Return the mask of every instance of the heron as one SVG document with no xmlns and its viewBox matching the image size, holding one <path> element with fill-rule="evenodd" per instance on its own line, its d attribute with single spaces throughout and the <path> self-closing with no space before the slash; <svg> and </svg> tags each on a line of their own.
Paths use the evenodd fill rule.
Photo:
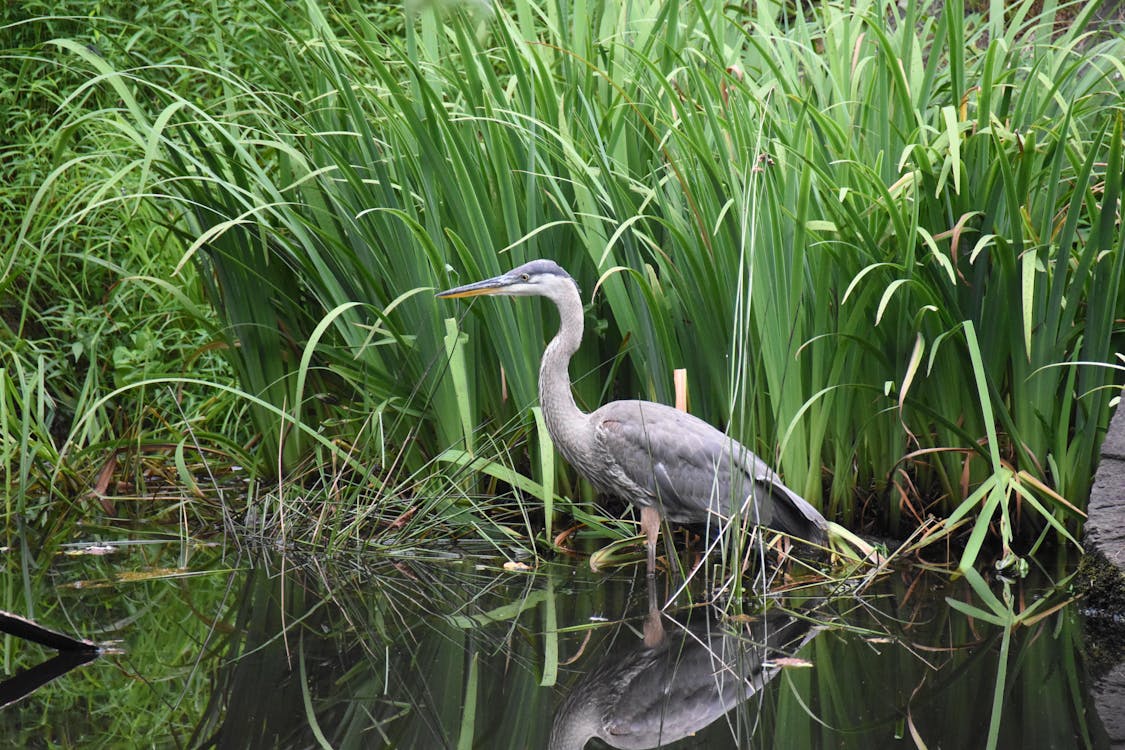
<svg viewBox="0 0 1125 750">
<path fill-rule="evenodd" d="M 646 542 L 648 575 L 656 571 L 656 542 L 662 518 L 678 524 L 704 523 L 718 528 L 733 518 L 749 518 L 754 525 L 771 528 L 817 545 L 825 540 L 829 523 L 809 502 L 785 485 L 770 466 L 742 444 L 705 421 L 673 407 L 644 400 L 614 400 L 587 414 L 576 405 L 569 374 L 569 362 L 581 343 L 584 330 L 583 309 L 579 287 L 573 277 L 553 260 L 535 259 L 498 276 L 439 292 L 436 297 L 446 299 L 483 295 L 542 296 L 554 302 L 559 314 L 559 328 L 542 355 L 538 384 L 540 408 L 552 442 L 563 458 L 601 493 L 622 498 L 640 509 L 640 526 Z"/>
</svg>

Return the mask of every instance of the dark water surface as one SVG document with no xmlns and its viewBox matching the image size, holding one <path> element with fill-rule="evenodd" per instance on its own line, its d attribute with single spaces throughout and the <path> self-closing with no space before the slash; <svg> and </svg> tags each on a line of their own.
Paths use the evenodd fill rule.
<svg viewBox="0 0 1125 750">
<path fill-rule="evenodd" d="M 65 675 L 0 713 L 0 747 L 413 748 L 606 748 L 593 734 L 607 735 L 613 747 L 724 748 L 984 748 L 992 730 L 1002 748 L 1098 747 L 1105 744 L 1088 696 L 1081 619 L 1060 577 L 1039 571 L 1017 582 L 950 580 L 948 573 L 903 567 L 861 590 L 798 587 L 772 596 L 766 613 L 749 597 L 741 613 L 688 602 L 704 588 L 693 587 L 660 613 L 672 589 L 662 576 L 650 592 L 642 569 L 594 575 L 583 562 L 558 563 L 527 572 L 503 570 L 503 560 L 288 560 L 224 547 L 167 542 L 71 546 L 44 562 L 7 552 L 3 607 L 52 628 L 119 648 Z M 5 636 L 4 677 L 41 662 L 51 651 Z M 1001 654 L 1006 653 L 1004 681 L 996 691 Z"/>
</svg>

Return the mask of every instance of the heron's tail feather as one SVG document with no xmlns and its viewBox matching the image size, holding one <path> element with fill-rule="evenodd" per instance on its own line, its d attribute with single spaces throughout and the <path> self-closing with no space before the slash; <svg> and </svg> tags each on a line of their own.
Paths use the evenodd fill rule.
<svg viewBox="0 0 1125 750">
<path fill-rule="evenodd" d="M 777 480 L 773 480 L 771 488 L 775 499 L 773 513 L 770 526 L 800 539 L 817 544 L 822 544 L 827 541 L 828 523 L 824 516 L 806 500 Z"/>
</svg>

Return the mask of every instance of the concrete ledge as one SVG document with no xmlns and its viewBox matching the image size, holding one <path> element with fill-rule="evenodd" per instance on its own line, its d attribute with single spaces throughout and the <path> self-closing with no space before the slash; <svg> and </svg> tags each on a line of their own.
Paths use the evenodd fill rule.
<svg viewBox="0 0 1125 750">
<path fill-rule="evenodd" d="M 1087 507 L 1088 518 L 1084 531 L 1084 544 L 1087 554 L 1080 563 L 1076 587 L 1086 593 L 1082 605 L 1087 615 L 1085 634 L 1088 670 L 1095 679 L 1091 689 L 1096 718 L 1105 734 L 1100 739 L 1114 750 L 1125 749 L 1125 664 L 1122 660 L 1125 641 L 1125 409 L 1119 407 L 1110 423 Z"/>
<path fill-rule="evenodd" d="M 1118 407 L 1117 412 L 1111 422 L 1101 449 L 1102 460 L 1111 459 L 1119 461 L 1125 461 L 1125 419 L 1121 418 L 1125 411 Z"/>
<path fill-rule="evenodd" d="M 1096 473 L 1087 508 L 1088 519 L 1085 525 L 1085 537 L 1084 542 L 1088 552 L 1097 552 L 1120 568 L 1125 569 L 1125 409 L 1118 408 L 1110 424 L 1102 449 L 1102 456 Z"/>
</svg>

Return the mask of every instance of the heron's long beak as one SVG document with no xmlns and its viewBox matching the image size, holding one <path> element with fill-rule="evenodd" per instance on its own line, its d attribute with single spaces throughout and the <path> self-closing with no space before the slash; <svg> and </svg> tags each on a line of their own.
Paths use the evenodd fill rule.
<svg viewBox="0 0 1125 750">
<path fill-rule="evenodd" d="M 506 274 L 461 286 L 437 293 L 435 297 L 443 299 L 495 294 L 500 293 L 511 283 Z"/>
</svg>

